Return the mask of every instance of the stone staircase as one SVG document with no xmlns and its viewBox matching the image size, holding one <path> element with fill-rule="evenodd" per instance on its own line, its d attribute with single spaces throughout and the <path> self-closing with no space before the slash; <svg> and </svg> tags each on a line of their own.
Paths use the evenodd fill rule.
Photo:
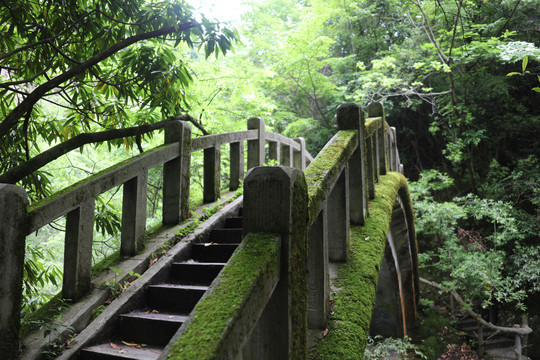
<svg viewBox="0 0 540 360">
<path fill-rule="evenodd" d="M 101 334 L 91 341 L 93 345 L 83 348 L 77 359 L 157 359 L 165 347 L 180 327 L 188 318 L 190 313 L 222 269 L 242 240 L 242 208 L 240 208 L 237 215 L 226 218 L 223 228 L 211 230 L 209 237 L 201 242 L 192 244 L 189 251 L 171 265 L 167 275 L 155 283 L 148 285 L 142 299 L 134 310 L 121 314 L 112 328 Z"/>
<path fill-rule="evenodd" d="M 485 353 L 489 354 L 496 359 L 515 359 L 515 351 L 514 353 L 515 340 L 507 334 L 501 333 L 495 334 L 494 330 L 485 327 L 482 329 L 483 343 L 483 349 Z M 457 322 L 457 328 L 467 333 L 468 337 L 474 340 L 478 344 L 480 340 L 478 323 L 474 318 L 467 317 Z M 502 354 L 509 354 L 507 355 L 500 355 Z"/>
</svg>

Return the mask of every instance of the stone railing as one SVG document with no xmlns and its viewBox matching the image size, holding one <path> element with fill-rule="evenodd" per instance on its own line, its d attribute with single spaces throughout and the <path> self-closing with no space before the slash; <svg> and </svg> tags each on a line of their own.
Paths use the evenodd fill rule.
<svg viewBox="0 0 540 360">
<path fill-rule="evenodd" d="M 203 202 L 214 202 L 220 197 L 221 183 L 221 145 L 230 144 L 230 190 L 239 188 L 244 175 L 244 142 L 247 141 L 247 169 L 265 164 L 268 142 L 268 157 L 286 166 L 293 166 L 303 170 L 313 159 L 306 150 L 304 138 L 290 139 L 278 134 L 265 131 L 264 121 L 260 118 L 252 118 L 247 121 L 249 130 L 192 138 L 189 123 L 176 120 L 169 122 L 165 127 L 165 144 L 102 171 L 42 200 L 29 206 L 26 191 L 20 187 L 8 184 L 0 184 L 0 296 L 0 350 L 5 354 L 14 354 L 18 349 L 18 337 L 20 322 L 21 294 L 26 236 L 62 216 L 66 216 L 64 264 L 62 294 L 64 298 L 76 300 L 85 295 L 91 286 L 92 246 L 94 230 L 94 201 L 97 196 L 115 187 L 123 185 L 123 196 L 120 255 L 133 257 L 144 245 L 146 226 L 146 204 L 149 169 L 163 165 L 163 208 L 162 221 L 164 225 L 174 225 L 187 218 L 189 201 L 190 165 L 191 152 L 204 150 L 204 171 Z"/>
<path fill-rule="evenodd" d="M 378 102 L 369 106 L 367 119 L 358 104 L 345 104 L 338 107 L 337 119 L 339 131 L 304 171 L 285 167 L 257 167 L 249 171 L 244 182 L 244 233 L 249 242 L 232 257 L 231 262 L 244 258 L 244 252 L 251 250 L 251 262 L 260 265 L 245 272 L 237 272 L 227 264 L 220 282 L 231 284 L 235 289 L 222 288 L 210 295 L 213 303 L 230 301 L 227 294 L 235 292 L 235 299 L 226 315 L 202 301 L 201 307 L 197 306 L 191 316 L 192 321 L 184 330 L 184 334 L 162 355 L 176 359 L 211 359 L 234 358 L 259 359 L 307 359 L 307 328 L 324 329 L 329 311 L 329 262 L 346 262 L 350 224 L 363 225 L 369 215 L 368 198 L 374 196 L 374 185 L 380 175 L 401 169 L 394 135 L 388 135 L 391 129 L 387 127 L 383 108 Z M 214 336 L 201 343 L 199 335 L 211 328 Z M 280 252 L 277 259 L 268 258 L 268 252 Z M 265 251 L 253 251 L 257 246 L 269 249 Z M 238 294 L 238 284 L 242 284 L 243 293 Z M 198 316 L 197 311 L 205 311 L 204 316 Z"/>
</svg>

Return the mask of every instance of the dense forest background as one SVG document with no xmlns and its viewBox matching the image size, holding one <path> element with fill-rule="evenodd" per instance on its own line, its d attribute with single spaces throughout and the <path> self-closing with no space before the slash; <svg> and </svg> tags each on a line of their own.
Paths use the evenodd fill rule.
<svg viewBox="0 0 540 360">
<path fill-rule="evenodd" d="M 244 129 L 249 116 L 261 116 L 271 129 L 291 137 L 304 136 L 310 153 L 315 155 L 336 131 L 335 112 L 340 103 L 382 101 L 389 125 L 397 127 L 399 150 L 415 199 L 423 276 L 460 293 L 476 311 L 490 313 L 492 322 L 512 324 L 526 311 L 533 322 L 540 321 L 540 244 L 538 234 L 540 219 L 540 0 L 303 0 L 264 0 L 243 2 L 245 11 L 235 24 L 222 23 L 180 1 L 90 0 L 33 1 L 3 1 L 0 5 L 0 178 L 4 182 L 16 182 L 26 188 L 32 200 L 40 199 L 86 175 L 162 142 L 162 135 L 122 138 L 80 148 L 80 153 L 62 157 L 19 177 L 7 178 L 14 170 L 27 167 L 29 159 L 82 133 L 136 128 L 182 114 L 190 114 L 194 136 Z M 61 274 L 61 234 L 64 226 L 60 220 L 54 229 L 45 229 L 28 241 L 28 263 L 26 269 L 26 312 L 30 312 L 52 296 Z M 118 233 L 121 200 L 115 190 L 97 199 L 95 262 L 110 254 L 115 248 L 113 237 Z M 149 213 L 159 212 L 160 176 L 151 173 Z M 193 203 L 199 201 L 201 158 L 194 158 Z"/>
</svg>

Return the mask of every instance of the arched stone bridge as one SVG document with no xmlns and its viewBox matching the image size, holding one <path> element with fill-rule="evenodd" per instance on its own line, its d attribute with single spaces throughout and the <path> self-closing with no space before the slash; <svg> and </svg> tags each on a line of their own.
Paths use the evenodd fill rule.
<svg viewBox="0 0 540 360">
<path fill-rule="evenodd" d="M 387 336 L 404 336 L 415 320 L 418 297 L 417 251 L 411 200 L 396 145 L 395 130 L 387 126 L 382 105 L 374 102 L 365 112 L 356 104 L 342 104 L 337 112 L 338 132 L 314 159 L 306 152 L 303 138 L 293 140 L 265 130 L 263 119 L 249 118 L 247 131 L 192 138 L 189 126 L 183 121 L 171 121 L 165 128 L 165 144 L 86 179 L 42 201 L 29 206 L 24 189 L 8 184 L 0 184 L 0 342 L 0 351 L 9 358 L 39 359 L 48 346 L 40 332 L 19 339 L 22 272 L 26 236 L 61 216 L 67 216 L 62 296 L 74 302 L 64 311 L 54 339 L 62 342 L 72 328 L 79 334 L 57 358 L 108 359 L 124 358 L 145 359 L 304 359 L 308 357 L 308 329 L 330 329 L 315 351 L 320 358 L 361 358 L 370 332 Z M 95 280 L 90 277 L 94 213 L 94 200 L 97 195 L 122 184 L 124 193 L 120 252 L 126 259 L 118 268 L 143 274 L 91 322 L 93 311 L 105 302 L 109 292 L 97 286 L 112 275 L 105 273 Z M 188 209 L 190 154 L 195 151 L 204 151 L 204 200 L 211 203 L 220 197 L 221 145 L 230 144 L 230 190 L 238 189 L 244 176 L 244 155 L 247 149 L 247 172 L 243 187 L 243 195 L 231 201 L 191 234 L 179 240 L 173 234 L 189 224 Z M 146 204 L 148 169 L 162 164 L 164 168 L 163 222 L 165 230 L 149 241 L 145 240 Z M 149 265 L 150 254 L 165 243 L 173 248 L 153 265 Z M 277 160 L 283 166 L 261 167 L 267 158 Z M 334 264 L 340 264 L 337 279 L 332 279 Z"/>
</svg>

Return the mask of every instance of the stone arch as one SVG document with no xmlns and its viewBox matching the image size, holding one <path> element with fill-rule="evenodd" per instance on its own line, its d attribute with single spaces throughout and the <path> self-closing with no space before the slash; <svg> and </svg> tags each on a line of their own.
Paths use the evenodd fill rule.
<svg viewBox="0 0 540 360">
<path fill-rule="evenodd" d="M 381 335 L 385 337 L 403 337 L 409 332 L 416 319 L 416 310 L 418 298 L 418 287 L 417 254 L 414 225 L 411 208 L 408 203 L 410 198 L 406 198 L 407 203 L 404 203 L 401 194 L 396 197 L 392 211 L 391 221 L 388 233 L 384 256 L 381 263 L 377 286 L 375 303 L 372 313 L 370 328 L 370 335 Z"/>
</svg>

